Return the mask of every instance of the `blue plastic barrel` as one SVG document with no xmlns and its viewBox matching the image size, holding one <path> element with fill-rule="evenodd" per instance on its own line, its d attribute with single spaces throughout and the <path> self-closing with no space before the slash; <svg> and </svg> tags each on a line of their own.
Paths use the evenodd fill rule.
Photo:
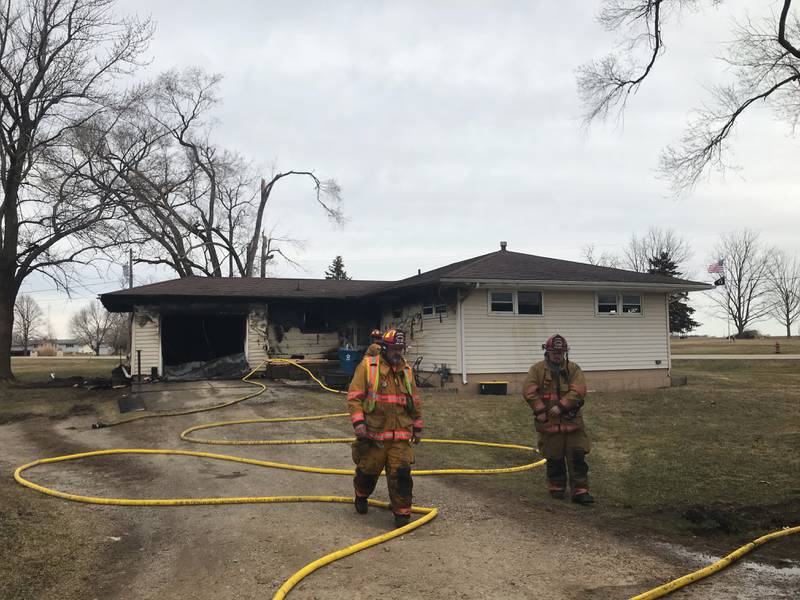
<svg viewBox="0 0 800 600">
<path fill-rule="evenodd" d="M 346 374 L 353 375 L 357 365 L 362 360 L 364 353 L 363 351 L 350 349 L 341 348 L 338 350 L 339 362 L 340 360 L 339 372 Z"/>
</svg>

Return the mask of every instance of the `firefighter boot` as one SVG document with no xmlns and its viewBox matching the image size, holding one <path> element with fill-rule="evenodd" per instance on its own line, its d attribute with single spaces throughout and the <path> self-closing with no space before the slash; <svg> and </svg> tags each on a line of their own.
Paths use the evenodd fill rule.
<svg viewBox="0 0 800 600">
<path fill-rule="evenodd" d="M 395 528 L 399 528 L 409 524 L 410 520 L 410 514 L 394 514 L 394 520 Z"/>
<path fill-rule="evenodd" d="M 367 497 L 355 496 L 354 504 L 356 512 L 360 514 L 366 514 L 368 511 L 368 501 Z"/>
<path fill-rule="evenodd" d="M 572 496 L 571 500 L 573 503 L 577 503 L 582 505 L 586 505 L 594 503 L 594 499 L 592 495 L 587 491 L 580 493 Z"/>
</svg>

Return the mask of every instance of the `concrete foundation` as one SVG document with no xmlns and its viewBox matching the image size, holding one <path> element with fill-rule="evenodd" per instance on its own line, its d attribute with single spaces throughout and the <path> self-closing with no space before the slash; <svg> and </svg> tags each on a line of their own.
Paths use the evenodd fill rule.
<svg viewBox="0 0 800 600">
<path fill-rule="evenodd" d="M 631 390 L 643 390 L 670 387 L 671 383 L 668 369 L 644 369 L 640 370 L 595 371 L 585 372 L 589 391 L 600 391 L 607 392 Z M 520 395 L 526 373 L 508 373 L 470 374 L 466 385 L 462 384 L 461 374 L 453 373 L 450 381 L 445 384 L 445 388 L 456 389 L 460 392 L 472 394 L 478 394 L 480 382 L 501 381 L 508 382 L 508 395 Z M 433 374 L 429 380 L 434 386 L 438 386 L 439 380 L 438 375 Z"/>
</svg>

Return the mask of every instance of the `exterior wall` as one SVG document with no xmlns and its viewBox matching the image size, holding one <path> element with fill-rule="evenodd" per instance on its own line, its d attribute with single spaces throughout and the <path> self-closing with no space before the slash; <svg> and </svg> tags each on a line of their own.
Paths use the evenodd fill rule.
<svg viewBox="0 0 800 600">
<path fill-rule="evenodd" d="M 450 305 L 446 315 L 442 315 L 441 322 L 438 315 L 428 318 L 422 318 L 420 303 L 404 305 L 401 318 L 393 318 L 390 310 L 383 311 L 382 320 L 382 330 L 395 327 L 405 330 L 409 336 L 409 347 L 406 358 L 411 365 L 420 356 L 424 357 L 419 368 L 424 371 L 431 371 L 444 364 L 453 372 L 457 371 L 458 365 L 457 314 Z"/>
<path fill-rule="evenodd" d="M 671 385 L 668 369 L 646 369 L 585 372 L 589 392 L 599 391 L 608 392 L 631 390 L 641 390 L 667 387 Z M 507 393 L 511 396 L 519 396 L 522 392 L 522 384 L 527 373 L 493 373 L 482 375 L 469 375 L 468 384 L 464 385 L 460 377 L 454 377 L 451 383 L 446 384 L 446 388 L 453 388 L 463 393 L 478 394 L 480 382 L 493 381 L 503 381 L 508 383 Z M 434 386 L 438 386 L 439 379 L 434 375 L 429 379 Z"/>
<path fill-rule="evenodd" d="M 339 346 L 339 336 L 337 332 L 314 333 L 303 333 L 298 327 L 292 327 L 287 331 L 283 331 L 279 340 L 274 327 L 268 325 L 267 332 L 268 355 L 272 357 L 280 357 L 289 358 L 294 355 L 301 355 L 306 359 L 317 359 L 324 358 L 326 354 L 337 350 Z"/>
<path fill-rule="evenodd" d="M 669 370 L 669 349 L 665 293 L 642 294 L 642 313 L 638 315 L 595 315 L 595 293 L 587 291 L 543 291 L 543 315 L 488 314 L 488 288 L 478 288 L 464 302 L 464 332 L 467 372 L 471 384 L 474 379 L 486 379 L 480 374 L 526 373 L 530 366 L 542 357 L 541 345 L 551 334 L 560 333 L 566 337 L 570 346 L 570 359 L 577 362 L 585 372 L 599 371 Z"/>
<path fill-rule="evenodd" d="M 256 367 L 261 363 L 268 358 L 267 350 L 269 342 L 268 339 L 268 323 L 266 311 L 263 309 L 253 309 L 248 316 L 245 349 L 247 359 L 251 369 Z"/>
<path fill-rule="evenodd" d="M 139 365 L 137 351 L 141 351 L 141 373 L 143 377 L 148 377 L 153 367 L 157 368 L 159 376 L 163 373 L 160 338 L 160 316 L 156 311 L 143 309 L 142 307 L 135 307 L 132 328 L 131 367 L 134 377 L 138 374 Z"/>
</svg>

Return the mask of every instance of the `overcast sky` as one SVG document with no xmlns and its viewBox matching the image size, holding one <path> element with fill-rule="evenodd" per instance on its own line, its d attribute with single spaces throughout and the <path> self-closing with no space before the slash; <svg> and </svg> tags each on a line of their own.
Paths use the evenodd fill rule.
<svg viewBox="0 0 800 600">
<path fill-rule="evenodd" d="M 318 209 L 306 180 L 285 181 L 274 191 L 267 217 L 280 233 L 305 240 L 305 249 L 293 252 L 303 270 L 280 264 L 272 273 L 289 277 L 321 277 L 336 254 L 342 255 L 349 274 L 358 279 L 397 279 L 494 250 L 506 239 L 509 250 L 579 261 L 583 245 L 593 242 L 598 252 L 620 252 L 633 233 L 643 234 L 649 226 L 674 229 L 689 240 L 695 254 L 686 269 L 692 278 L 704 281 L 718 235 L 747 227 L 760 231 L 763 242 L 800 254 L 797 158 L 800 150 L 788 127 L 760 108 L 748 113 L 736 130 L 731 155 L 742 169 L 701 183 L 691 196 L 678 200 L 669 197 L 669 185 L 654 174 L 660 150 L 679 138 L 691 110 L 707 98 L 706 87 L 728 79 L 718 59 L 730 34 L 733 16 L 762 16 L 779 4 L 735 1 L 669 22 L 664 36 L 668 50 L 638 94 L 630 100 L 624 120 L 582 129 L 574 69 L 612 49 L 616 40 L 594 21 L 599 2 L 464 1 L 274 2 L 270 1 L 122 0 L 119 11 L 152 16 L 157 25 L 145 76 L 194 64 L 223 75 L 214 139 L 254 160 L 268 176 L 272 168 L 313 170 L 320 178 L 334 177 L 342 185 L 347 225 L 333 228 Z M 119 287 L 120 269 L 86 274 L 86 286 L 71 300 L 51 290 L 48 281 L 32 277 L 24 286 L 46 308 L 60 336 L 68 336 L 67 318 L 92 296 Z M 702 333 L 724 334 L 725 321 L 712 316 L 703 294 L 694 294 Z M 139 273 L 142 278 L 171 278 L 167 271 Z M 780 325 L 766 322 L 759 329 L 781 335 Z"/>
</svg>

